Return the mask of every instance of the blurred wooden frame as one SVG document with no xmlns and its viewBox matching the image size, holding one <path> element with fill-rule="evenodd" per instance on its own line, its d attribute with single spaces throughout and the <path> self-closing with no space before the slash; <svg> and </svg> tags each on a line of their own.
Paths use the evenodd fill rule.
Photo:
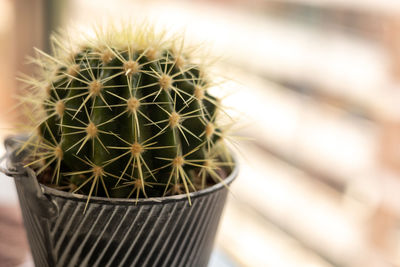
<svg viewBox="0 0 400 267">
<path fill-rule="evenodd" d="M 66 7 L 67 9 L 68 0 L 59 0 L 55 1 L 51 0 L 18 0 L 20 1 L 5 0 L 11 2 L 14 7 L 14 24 L 10 28 L 9 35 L 13 37 L 7 40 L 8 45 L 13 48 L 13 53 L 4 53 L 7 58 L 6 64 L 13 64 L 12 70 L 5 79 L 12 84 L 7 86 L 8 90 L 2 90 L 0 93 L 0 104 L 7 103 L 1 107 L 7 106 L 7 109 L 11 109 L 15 103 L 11 96 L 23 85 L 19 82 L 15 82 L 15 77 L 20 73 L 31 75 L 34 71 L 34 66 L 31 64 L 27 64 L 26 56 L 34 56 L 34 47 L 35 47 L 50 53 L 49 37 L 52 31 L 56 30 L 62 23 Z M 20 120 L 20 115 L 18 110 L 14 110 L 7 117 L 13 120 Z"/>
<path fill-rule="evenodd" d="M 20 72 L 29 75 L 33 73 L 32 65 L 26 64 L 26 60 L 27 56 L 33 56 L 34 52 L 33 47 L 44 48 L 44 29 L 45 21 L 44 0 L 34 0 L 36 1 L 23 0 L 19 1 L 5 0 L 11 9 L 10 20 L 4 31 L 0 33 L 1 42 L 0 43 L 0 54 L 2 59 L 0 63 L 0 116 L 1 122 L 4 126 L 1 128 L 12 128 L 15 122 L 20 120 L 20 109 L 14 108 L 16 104 L 15 94 L 22 85 L 16 78 Z M 5 134 L 4 131 L 0 134 Z"/>
<path fill-rule="evenodd" d="M 400 174 L 400 121 L 390 120 L 384 120 L 380 122 L 381 129 L 380 144 L 379 157 L 382 167 L 387 168 Z"/>
<path fill-rule="evenodd" d="M 383 167 L 395 171 L 400 175 L 400 98 L 392 101 L 388 105 L 381 107 L 384 109 L 382 114 L 378 119 L 379 127 L 381 131 L 379 160 Z M 387 16 L 384 23 L 383 33 L 382 37 L 384 46 L 387 52 L 389 63 L 389 68 L 391 72 L 392 81 L 397 92 L 400 88 L 400 18 L 397 16 Z M 387 96 L 392 97 L 400 96 L 400 94 L 393 96 Z"/>
<path fill-rule="evenodd" d="M 380 132 L 379 148 L 378 155 L 378 161 L 384 172 L 386 170 L 394 174 L 394 177 L 400 179 L 400 98 L 390 101 L 390 106 L 384 106 L 383 114 L 377 120 Z M 374 212 L 370 222 L 370 240 L 373 245 L 385 254 L 389 254 L 389 258 L 398 258 L 400 254 L 396 250 L 397 244 L 393 244 L 393 236 L 399 230 L 400 218 L 400 211 L 390 207 L 391 205 L 383 200 Z M 394 15 L 390 15 L 385 18 L 382 39 L 385 50 L 386 49 L 389 61 L 389 71 L 390 69 L 395 95 L 387 97 L 398 97 L 397 90 L 400 90 L 400 18 Z M 382 192 L 382 199 L 385 199 L 385 192 Z M 382 175 L 382 179 L 385 179 L 385 175 Z M 386 183 L 382 180 L 382 184 Z"/>
</svg>

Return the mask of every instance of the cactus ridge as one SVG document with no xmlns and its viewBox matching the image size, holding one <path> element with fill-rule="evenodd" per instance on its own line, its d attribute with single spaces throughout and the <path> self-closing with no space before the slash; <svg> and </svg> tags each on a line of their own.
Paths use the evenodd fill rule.
<svg viewBox="0 0 400 267">
<path fill-rule="evenodd" d="M 91 196 L 122 197 L 132 198 L 161 196 L 186 193 L 190 201 L 189 193 L 206 187 L 211 182 L 221 182 L 222 169 L 233 165 L 226 151 L 224 129 L 218 123 L 217 119 L 221 106 L 218 99 L 209 94 L 208 89 L 214 85 L 205 74 L 204 65 L 193 63 L 191 52 L 183 47 L 183 41 L 173 38 L 169 41 L 161 35 L 157 35 L 148 27 L 139 27 L 139 31 L 128 27 L 119 31 L 114 29 L 106 32 L 97 32 L 95 37 L 87 38 L 74 47 L 55 37 L 52 38 L 53 56 L 37 50 L 38 58 L 31 60 L 42 68 L 39 78 L 23 77 L 31 95 L 22 98 L 35 108 L 32 114 L 36 129 L 21 149 L 32 148 L 31 156 L 26 166 L 32 166 L 44 181 L 58 188 L 84 194 Z"/>
</svg>

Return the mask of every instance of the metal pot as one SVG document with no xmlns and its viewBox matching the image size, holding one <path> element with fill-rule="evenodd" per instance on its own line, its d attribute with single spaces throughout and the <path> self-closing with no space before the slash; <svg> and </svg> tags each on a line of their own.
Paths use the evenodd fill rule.
<svg viewBox="0 0 400 267">
<path fill-rule="evenodd" d="M 69 193 L 53 189 L 38 183 L 36 175 L 31 169 L 18 165 L 22 156 L 15 153 L 16 142 L 10 138 L 5 141 L 8 157 L 8 174 L 14 178 L 21 206 L 24 221 L 35 265 L 40 267 L 51 266 L 184 266 L 207 266 L 211 252 L 220 217 L 226 200 L 227 190 L 225 186 L 220 183 L 203 190 L 191 193 L 192 206 L 188 204 L 187 195 L 181 195 L 165 197 L 134 200 L 96 197 L 92 196 L 84 214 L 87 196 Z M 229 184 L 237 177 L 238 169 L 236 166 L 231 173 L 225 180 L 225 184 Z"/>
</svg>

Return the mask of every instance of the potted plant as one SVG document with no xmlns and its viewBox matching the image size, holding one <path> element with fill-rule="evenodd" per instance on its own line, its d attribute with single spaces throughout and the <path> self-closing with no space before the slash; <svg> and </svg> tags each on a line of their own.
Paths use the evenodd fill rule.
<svg viewBox="0 0 400 267">
<path fill-rule="evenodd" d="M 14 177 L 34 261 L 37 266 L 206 266 L 212 249 L 214 238 L 227 193 L 227 186 L 237 175 L 236 163 L 225 145 L 225 131 L 217 120 L 222 108 L 218 99 L 211 95 L 208 89 L 214 85 L 206 71 L 206 65 L 196 62 L 192 51 L 183 47 L 183 41 L 158 34 L 149 26 L 132 27 L 126 26 L 121 29 L 97 30 L 94 35 L 67 42 L 68 38 L 52 37 L 54 52 L 50 55 L 38 50 L 38 57 L 32 60 L 40 66 L 40 76 L 23 78 L 29 86 L 22 97 L 29 108 L 30 117 L 34 124 L 32 134 L 10 137 L 5 143 L 8 153 L 8 173 Z"/>
</svg>

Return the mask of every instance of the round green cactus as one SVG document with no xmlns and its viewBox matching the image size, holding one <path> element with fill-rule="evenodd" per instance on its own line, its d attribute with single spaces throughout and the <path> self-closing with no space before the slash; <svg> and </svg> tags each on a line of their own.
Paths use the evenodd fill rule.
<svg viewBox="0 0 400 267">
<path fill-rule="evenodd" d="M 204 188 L 213 182 L 221 182 L 224 174 L 222 166 L 230 167 L 231 163 L 224 147 L 224 130 L 218 125 L 217 117 L 221 108 L 219 101 L 207 91 L 213 84 L 205 73 L 204 66 L 195 62 L 190 52 L 184 48 L 182 40 L 163 38 L 148 27 L 140 27 L 136 30 L 128 28 L 100 33 L 68 46 L 58 38 L 53 38 L 54 53 L 50 55 L 38 50 L 38 58 L 34 60 L 42 68 L 40 78 L 25 79 L 35 90 L 29 101 L 35 105 L 35 131 L 22 148 L 30 147 L 32 151 L 28 166 L 33 166 L 42 182 L 91 196 L 124 197 L 157 197 L 174 194 L 187 193 Z"/>
</svg>

